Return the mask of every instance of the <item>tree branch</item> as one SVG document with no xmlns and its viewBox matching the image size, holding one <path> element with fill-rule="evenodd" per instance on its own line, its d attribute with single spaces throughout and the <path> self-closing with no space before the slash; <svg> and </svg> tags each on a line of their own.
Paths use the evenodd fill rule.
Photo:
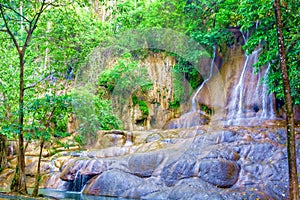
<svg viewBox="0 0 300 200">
<path fill-rule="evenodd" d="M 33 31 L 36 29 L 37 25 L 38 22 L 40 17 L 44 10 L 46 4 L 45 1 L 47 0 L 43 0 L 42 4 L 39 10 L 35 15 L 32 20 L 32 21 L 29 22 L 29 29 L 27 33 L 28 33 L 24 44 L 22 50 L 23 54 L 25 54 L 26 49 L 29 44 Z"/>
<path fill-rule="evenodd" d="M 15 37 L 11 31 L 7 21 L 5 17 L 4 10 L 3 11 L 3 6 L 4 5 L 0 4 L 0 8 L 1 16 L 5 24 L 5 25 L 7 32 L 10 36 L 13 41 L 14 44 L 17 49 L 18 53 L 21 54 L 22 52 L 18 43 Z"/>
<path fill-rule="evenodd" d="M 0 32 L 6 32 L 7 33 L 8 32 L 7 29 L 0 29 Z"/>
<path fill-rule="evenodd" d="M 7 6 L 2 4 L 3 7 L 8 9 L 12 11 L 16 14 L 22 18 L 27 22 L 30 22 L 25 16 L 20 14 L 19 12 L 12 8 L 13 7 Z"/>
<path fill-rule="evenodd" d="M 49 75 L 32 84 L 28 86 L 27 86 L 23 89 L 25 90 L 33 88 L 38 84 L 44 81 L 49 78 L 52 74 L 51 72 Z"/>
</svg>

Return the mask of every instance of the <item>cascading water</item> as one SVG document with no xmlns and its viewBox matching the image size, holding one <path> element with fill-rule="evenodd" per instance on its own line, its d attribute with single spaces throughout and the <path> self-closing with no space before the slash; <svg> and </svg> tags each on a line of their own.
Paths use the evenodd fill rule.
<svg viewBox="0 0 300 200">
<path fill-rule="evenodd" d="M 265 79 L 269 73 L 270 64 L 267 69 L 263 68 L 259 70 L 257 74 L 255 74 L 255 69 L 253 66 L 258 60 L 258 56 L 261 49 L 260 48 L 250 53 L 252 54 L 246 56 L 240 76 L 236 85 L 232 91 L 228 101 L 227 108 L 227 117 L 226 117 L 228 125 L 251 125 L 260 123 L 261 120 L 268 119 L 273 119 L 275 116 L 273 108 L 273 102 L 272 95 L 267 93 L 267 86 L 264 84 L 262 84 L 262 79 Z"/>
<path fill-rule="evenodd" d="M 191 106 L 190 111 L 184 114 L 179 118 L 173 121 L 174 123 L 169 124 L 168 128 L 187 128 L 200 125 L 203 124 L 207 124 L 209 121 L 209 116 L 204 112 L 198 108 L 197 97 L 200 92 L 207 82 L 212 78 L 214 70 L 213 70 L 215 65 L 214 62 L 216 54 L 216 49 L 214 46 L 214 51 L 212 61 L 211 60 L 209 75 L 202 83 L 197 89 L 191 100 Z"/>
<path fill-rule="evenodd" d="M 193 112 L 197 111 L 197 105 L 198 105 L 196 101 L 197 96 L 204 86 L 212 77 L 213 76 L 214 62 L 216 54 L 216 49 L 214 45 L 214 51 L 213 56 L 210 67 L 209 77 L 205 79 L 202 83 L 197 89 L 195 93 L 192 98 L 191 103 L 191 107 L 190 112 Z"/>
<path fill-rule="evenodd" d="M 266 97 L 268 98 L 263 98 L 262 107 L 263 107 L 262 118 L 269 118 L 273 119 L 275 118 L 275 114 L 273 106 L 273 101 L 272 94 L 270 94 Z M 266 84 L 263 84 L 262 89 L 263 94 L 267 94 L 267 88 Z M 268 64 L 268 67 L 265 73 L 264 77 L 267 77 L 268 74 L 270 69 L 270 64 Z"/>
</svg>

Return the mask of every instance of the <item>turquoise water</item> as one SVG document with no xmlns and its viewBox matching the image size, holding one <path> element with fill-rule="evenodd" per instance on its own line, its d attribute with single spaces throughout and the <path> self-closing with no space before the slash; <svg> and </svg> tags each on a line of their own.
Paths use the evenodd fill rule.
<svg viewBox="0 0 300 200">
<path fill-rule="evenodd" d="M 100 200 L 116 200 L 114 199 L 123 200 L 121 199 L 126 200 L 123 198 L 103 197 L 98 196 L 86 195 L 82 194 L 78 192 L 73 192 L 65 191 L 50 189 L 39 189 L 39 194 L 42 194 L 46 196 L 53 197 L 58 199 L 73 200 L 95 200 L 93 199 Z M 0 200 L 5 199 L 9 199 L 28 200 L 34 200 L 34 198 L 28 198 L 24 197 L 12 196 L 5 195 L 0 193 Z M 6 189 L 1 189 L 0 187 L 0 191 L 5 192 L 9 191 Z M 32 189 L 28 189 L 28 192 L 31 193 L 32 191 Z"/>
</svg>

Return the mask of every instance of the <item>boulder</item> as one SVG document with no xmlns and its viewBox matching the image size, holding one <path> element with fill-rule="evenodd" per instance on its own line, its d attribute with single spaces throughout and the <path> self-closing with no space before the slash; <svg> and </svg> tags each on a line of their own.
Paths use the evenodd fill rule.
<svg viewBox="0 0 300 200">
<path fill-rule="evenodd" d="M 129 169 L 131 172 L 131 173 L 141 177 L 150 177 L 154 171 L 162 162 L 164 158 L 164 155 L 161 153 L 157 151 L 153 152 L 149 152 L 141 154 L 142 153 L 134 154 L 129 158 L 128 165 Z"/>
<path fill-rule="evenodd" d="M 130 191 L 140 186 L 146 182 L 141 178 L 131 174 L 124 172 L 120 170 L 113 169 L 111 170 L 105 171 L 105 172 L 91 180 L 88 184 L 84 190 L 83 194 L 97 195 L 115 197 L 125 197 L 138 198 L 138 195 L 133 195 Z"/>
<path fill-rule="evenodd" d="M 234 162 L 223 159 L 212 159 L 210 160 L 202 160 L 200 163 L 199 168 L 199 172 L 198 176 L 202 179 L 218 187 L 229 187 L 235 184 L 235 183 L 238 179 L 238 175 L 240 170 L 240 167 Z"/>
<path fill-rule="evenodd" d="M 163 182 L 168 186 L 173 186 L 180 180 L 185 178 L 189 178 L 195 176 L 196 176 L 196 168 L 197 170 L 196 160 L 192 160 L 190 159 L 188 160 L 178 159 L 167 165 L 166 164 L 162 170 L 161 175 L 161 177 Z"/>
<path fill-rule="evenodd" d="M 172 189 L 168 197 L 168 199 L 202 199 L 204 200 L 209 198 L 212 193 L 216 192 L 215 187 L 212 185 L 198 178 L 186 178 L 188 179 L 183 179 L 178 182 Z"/>
</svg>

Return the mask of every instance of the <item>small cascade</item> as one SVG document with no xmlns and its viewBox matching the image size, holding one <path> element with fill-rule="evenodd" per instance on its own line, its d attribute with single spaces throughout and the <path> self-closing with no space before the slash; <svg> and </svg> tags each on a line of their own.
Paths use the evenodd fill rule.
<svg viewBox="0 0 300 200">
<path fill-rule="evenodd" d="M 84 189 L 87 182 L 91 177 L 90 177 L 86 175 L 81 174 L 81 172 L 79 171 L 77 171 L 74 179 L 72 185 L 71 183 L 68 190 L 70 191 L 81 192 L 84 190 Z"/>
<path fill-rule="evenodd" d="M 62 172 L 63 174 L 61 177 L 62 180 L 66 180 L 68 184 L 68 191 L 79 193 L 83 191 L 86 186 L 87 182 L 96 175 L 100 174 L 103 167 L 101 167 L 101 162 L 100 164 L 98 160 L 92 160 L 80 159 L 74 162 L 69 162 L 73 164 L 72 165 L 71 167 Z M 93 171 L 93 173 L 89 173 L 89 172 Z"/>
<path fill-rule="evenodd" d="M 264 84 L 262 86 L 262 93 L 265 94 L 263 97 L 265 97 L 262 100 L 262 105 L 263 111 L 261 117 L 267 119 L 267 118 L 274 119 L 275 117 L 275 112 L 273 106 L 273 101 L 272 94 L 267 95 L 267 86 L 268 85 Z M 267 77 L 270 69 L 270 64 L 268 64 L 268 67 L 265 73 L 264 77 Z"/>
<path fill-rule="evenodd" d="M 10 141 L 10 143 L 8 147 L 8 155 L 6 156 L 12 156 L 16 154 L 14 147 L 13 141 Z"/>
<path fill-rule="evenodd" d="M 125 147 L 130 146 L 134 145 L 133 144 L 133 135 L 131 131 L 128 131 L 126 134 L 126 141 L 124 145 Z"/>
<path fill-rule="evenodd" d="M 54 189 L 59 188 L 61 190 L 67 190 L 68 188 L 68 182 L 64 181 L 60 179 L 60 174 L 56 173 L 51 173 L 51 175 L 49 179 L 46 184 L 47 188 L 52 188 Z"/>
<path fill-rule="evenodd" d="M 207 124 L 209 123 L 210 116 L 206 113 L 198 108 L 197 96 L 208 81 L 212 78 L 214 70 L 213 70 L 215 65 L 214 62 L 216 54 L 216 48 L 214 45 L 214 51 L 212 61 L 211 60 L 209 75 L 202 83 L 197 89 L 191 100 L 191 106 L 190 111 L 180 116 L 180 118 L 174 119 L 170 121 L 166 128 L 170 129 L 187 128 Z"/>
<path fill-rule="evenodd" d="M 205 79 L 202 83 L 197 89 L 195 93 L 192 98 L 191 103 L 191 107 L 190 112 L 194 112 L 197 111 L 197 99 L 196 101 L 197 96 L 207 82 L 212 78 L 213 74 L 214 62 L 216 54 L 216 48 L 214 45 L 214 52 L 210 67 L 209 77 Z"/>
<path fill-rule="evenodd" d="M 260 69 L 257 74 L 253 66 L 258 60 L 258 56 L 261 49 L 260 47 L 249 55 L 246 56 L 241 73 L 236 85 L 230 94 L 233 94 L 229 98 L 227 105 L 227 117 L 226 117 L 228 125 L 258 125 L 262 120 L 267 119 L 271 119 L 275 118 L 273 106 L 273 101 L 272 94 L 267 94 L 267 86 L 264 84 L 262 84 L 262 80 L 266 78 L 268 74 L 270 69 L 270 64 L 266 69 L 264 68 Z"/>
</svg>

